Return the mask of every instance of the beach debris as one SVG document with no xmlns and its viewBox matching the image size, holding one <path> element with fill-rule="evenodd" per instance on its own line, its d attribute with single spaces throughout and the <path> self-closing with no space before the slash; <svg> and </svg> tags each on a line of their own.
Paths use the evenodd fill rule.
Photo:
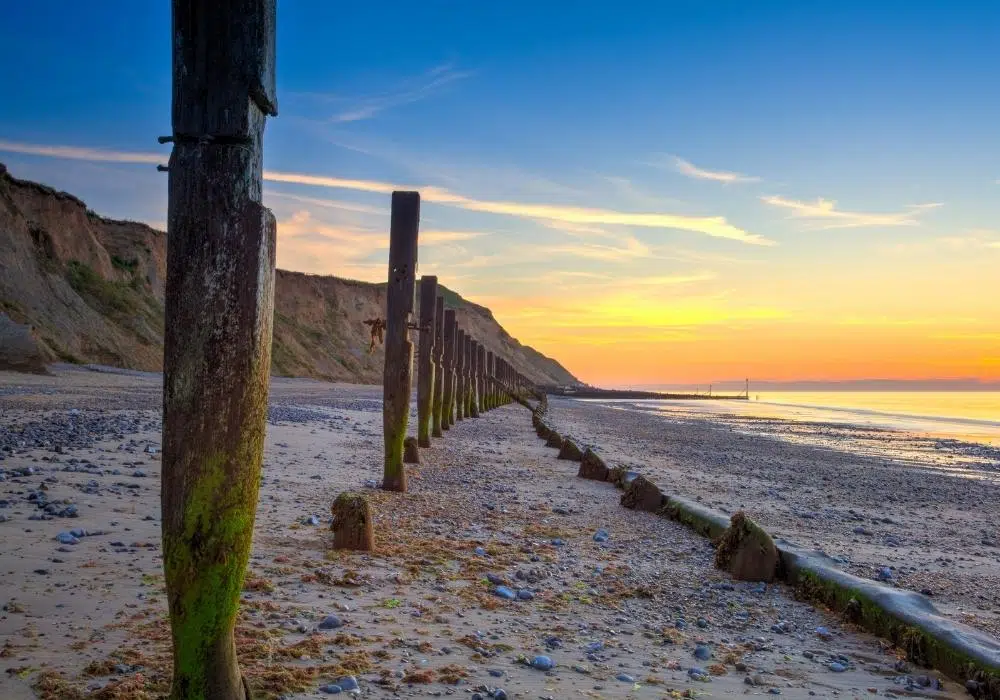
<svg viewBox="0 0 1000 700">
<path fill-rule="evenodd" d="M 621 505 L 626 508 L 650 512 L 658 512 L 665 502 L 666 498 L 655 484 L 641 475 L 637 475 L 628 485 L 621 497 Z"/>
<path fill-rule="evenodd" d="M 373 518 L 370 504 L 366 496 L 357 493 L 345 492 L 339 495 L 331 507 L 333 521 L 331 528 L 334 532 L 334 548 L 367 551 L 374 550 Z"/>
<path fill-rule="evenodd" d="M 778 565 L 778 552 L 771 537 L 742 511 L 738 511 L 731 517 L 730 526 L 721 537 L 715 558 L 715 563 L 718 568 L 728 571 L 736 580 L 759 581 L 773 581 Z"/>
</svg>

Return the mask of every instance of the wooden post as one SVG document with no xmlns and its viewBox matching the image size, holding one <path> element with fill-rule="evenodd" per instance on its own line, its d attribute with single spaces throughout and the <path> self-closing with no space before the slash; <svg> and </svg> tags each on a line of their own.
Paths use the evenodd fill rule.
<svg viewBox="0 0 1000 700">
<path fill-rule="evenodd" d="M 470 414 L 474 417 L 479 417 L 479 363 L 478 359 L 479 343 L 475 340 L 470 340 L 470 381 L 471 385 L 470 396 Z"/>
<path fill-rule="evenodd" d="M 465 343 L 465 330 L 459 329 L 456 335 L 456 390 L 455 394 L 456 414 L 456 420 L 463 420 L 465 417 L 465 410 L 464 393 L 466 388 L 465 375 L 465 355 L 464 351 Z"/>
<path fill-rule="evenodd" d="M 444 430 L 449 430 L 453 422 L 454 366 L 455 333 L 457 329 L 455 319 L 455 310 L 447 309 L 444 314 L 444 360 L 442 414 L 441 423 Z"/>
<path fill-rule="evenodd" d="M 409 338 L 409 327 L 414 309 L 415 281 L 420 204 L 419 193 L 398 191 L 392 193 L 386 319 L 385 354 L 383 388 L 384 469 L 382 488 L 386 490 L 405 492 L 407 487 L 403 457 L 411 395 L 413 346 Z"/>
<path fill-rule="evenodd" d="M 434 329 L 434 347 L 435 369 L 432 415 L 432 436 L 437 437 L 442 437 L 443 390 L 444 374 L 443 364 L 444 348 L 443 330 L 444 326 L 444 301 L 443 297 L 438 296 L 435 304 Z"/>
<path fill-rule="evenodd" d="M 424 276 L 420 280 L 420 312 L 418 392 L 418 447 L 428 448 L 431 444 L 431 429 L 434 395 L 435 371 L 434 354 L 436 350 L 434 346 L 435 332 L 435 313 L 437 276 Z"/>
<path fill-rule="evenodd" d="M 484 413 L 487 409 L 486 404 L 486 396 L 487 390 L 485 376 L 486 360 L 485 362 L 486 353 L 485 346 L 480 344 L 477 349 L 477 361 L 478 383 L 479 389 L 478 406 L 480 414 Z"/>
<path fill-rule="evenodd" d="M 471 348 L 472 340 L 470 336 L 466 335 L 464 348 L 465 364 L 465 391 L 463 395 L 464 409 L 467 417 L 472 417 L 472 402 L 471 397 L 473 393 L 473 388 L 471 374 Z"/>
<path fill-rule="evenodd" d="M 371 507 L 365 494 L 345 492 L 339 495 L 332 505 L 331 510 L 333 521 L 331 528 L 334 532 L 334 548 L 367 551 L 374 550 L 373 519 Z"/>
<path fill-rule="evenodd" d="M 246 700 L 251 694 L 237 664 L 234 627 L 252 539 L 259 488 L 268 399 L 272 337 L 276 225 L 271 212 L 261 205 L 265 117 L 276 115 L 275 78 L 276 0 L 220 0 L 214 3 L 174 0 L 172 4 L 172 150 L 168 170 L 168 234 L 165 305 L 161 508 L 164 571 L 171 627 L 173 660 L 172 700 L 203 698 Z"/>
<path fill-rule="evenodd" d="M 495 387 L 493 377 L 495 362 L 495 357 L 492 351 L 488 351 L 486 357 L 487 362 L 486 367 L 487 389 L 487 407 L 490 411 L 495 407 L 494 403 Z"/>
</svg>

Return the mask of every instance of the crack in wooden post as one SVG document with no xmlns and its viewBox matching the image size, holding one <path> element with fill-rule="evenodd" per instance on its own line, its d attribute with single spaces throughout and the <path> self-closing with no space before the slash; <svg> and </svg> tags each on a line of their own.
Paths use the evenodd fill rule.
<svg viewBox="0 0 1000 700">
<path fill-rule="evenodd" d="M 415 300 L 415 276 L 417 264 L 420 199 L 418 192 L 395 191 L 392 196 L 386 313 L 385 357 L 383 383 L 384 470 L 382 488 L 386 490 L 406 492 L 407 482 L 403 456 L 410 405 L 413 357 L 413 345 L 409 338 L 409 332 Z"/>
<path fill-rule="evenodd" d="M 446 309 L 444 315 L 444 325 L 443 329 L 444 339 L 444 357 L 442 413 L 441 419 L 442 429 L 449 430 L 454 420 L 453 406 L 454 382 L 454 359 L 456 323 L 455 318 L 455 309 Z"/>
<path fill-rule="evenodd" d="M 172 1 L 172 132 L 211 135 L 207 139 L 174 142 L 168 169 L 168 237 L 165 303 L 161 506 L 163 557 L 173 652 L 172 700 L 248 700 L 250 692 L 237 663 L 233 631 L 251 545 L 259 489 L 269 389 L 274 297 L 276 225 L 273 215 L 261 204 L 264 130 L 267 113 L 274 113 L 276 0 Z M 269 106 L 265 114 L 251 95 L 263 93 Z"/>
<path fill-rule="evenodd" d="M 455 415 L 456 421 L 460 421 L 464 419 L 465 415 L 465 405 L 463 399 L 465 388 L 464 348 L 465 342 L 465 331 L 459 328 L 456 332 L 455 345 L 455 363 L 456 377 L 455 404 Z"/>
<path fill-rule="evenodd" d="M 436 350 L 434 345 L 436 328 L 435 310 L 437 287 L 437 276 L 421 276 L 420 287 L 420 321 L 418 383 L 418 447 L 427 448 L 431 446 L 431 434 L 436 367 L 434 357 Z"/>
<path fill-rule="evenodd" d="M 432 437 L 443 437 L 442 427 L 444 372 L 443 362 L 444 350 L 444 338 L 443 334 L 444 322 L 444 297 L 438 296 L 435 303 L 434 329 L 434 358 L 435 370 L 432 415 Z"/>
</svg>

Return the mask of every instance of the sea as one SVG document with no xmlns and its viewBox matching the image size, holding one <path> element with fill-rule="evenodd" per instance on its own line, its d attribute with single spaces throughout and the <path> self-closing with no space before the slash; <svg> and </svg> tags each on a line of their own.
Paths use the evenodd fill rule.
<svg viewBox="0 0 1000 700">
<path fill-rule="evenodd" d="M 818 392 L 763 392 L 756 394 L 751 391 L 750 400 L 721 401 L 707 400 L 594 400 L 615 408 L 655 414 L 667 421 L 709 420 L 725 430 L 767 436 L 786 441 L 910 462 L 972 478 L 1000 479 L 1000 392 L 895 391 L 885 392 L 838 391 Z"/>
</svg>

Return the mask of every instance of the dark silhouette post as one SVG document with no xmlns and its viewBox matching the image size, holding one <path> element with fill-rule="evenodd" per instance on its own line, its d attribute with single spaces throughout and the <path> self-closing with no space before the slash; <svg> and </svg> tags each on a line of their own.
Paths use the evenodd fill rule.
<svg viewBox="0 0 1000 700">
<path fill-rule="evenodd" d="M 464 364 L 465 358 L 464 350 L 465 342 L 465 333 L 463 329 L 458 329 L 456 333 L 456 338 L 455 343 L 456 347 L 455 358 L 456 380 L 455 403 L 455 415 L 456 421 L 460 421 L 464 419 L 465 415 L 465 407 L 463 398 L 465 389 L 465 368 Z"/>
<path fill-rule="evenodd" d="M 384 470 L 382 486 L 385 490 L 405 492 L 407 487 L 403 457 L 411 395 L 413 346 L 409 338 L 409 329 L 414 308 L 420 202 L 419 193 L 397 191 L 392 194 L 386 321 L 385 353 L 383 391 Z"/>
<path fill-rule="evenodd" d="M 443 358 L 444 354 L 444 338 L 443 334 L 444 322 L 444 301 L 443 297 L 438 296 L 435 303 L 434 326 L 434 358 L 435 370 L 432 413 L 432 437 L 442 437 L 443 390 L 444 378 Z"/>
<path fill-rule="evenodd" d="M 453 422 L 454 367 L 455 333 L 457 329 L 455 319 L 455 310 L 447 309 L 444 314 L 444 361 L 442 415 L 441 421 L 443 430 L 449 430 Z"/>
<path fill-rule="evenodd" d="M 426 276 L 421 277 L 420 288 L 419 354 L 418 389 L 418 446 L 425 448 L 430 447 L 434 393 L 435 371 L 434 354 L 436 350 L 434 346 L 435 332 L 435 310 L 437 283 L 437 276 Z"/>
<path fill-rule="evenodd" d="M 172 136 L 160 140 L 174 143 L 168 169 L 168 240 L 165 309 L 161 507 L 163 556 L 173 650 L 172 700 L 200 699 L 247 700 L 251 694 L 237 664 L 234 627 L 250 549 L 258 497 L 268 399 L 274 298 L 275 218 L 261 203 L 265 117 L 276 115 L 275 74 L 276 0 L 220 0 L 214 3 L 174 0 L 172 4 Z"/>
</svg>

